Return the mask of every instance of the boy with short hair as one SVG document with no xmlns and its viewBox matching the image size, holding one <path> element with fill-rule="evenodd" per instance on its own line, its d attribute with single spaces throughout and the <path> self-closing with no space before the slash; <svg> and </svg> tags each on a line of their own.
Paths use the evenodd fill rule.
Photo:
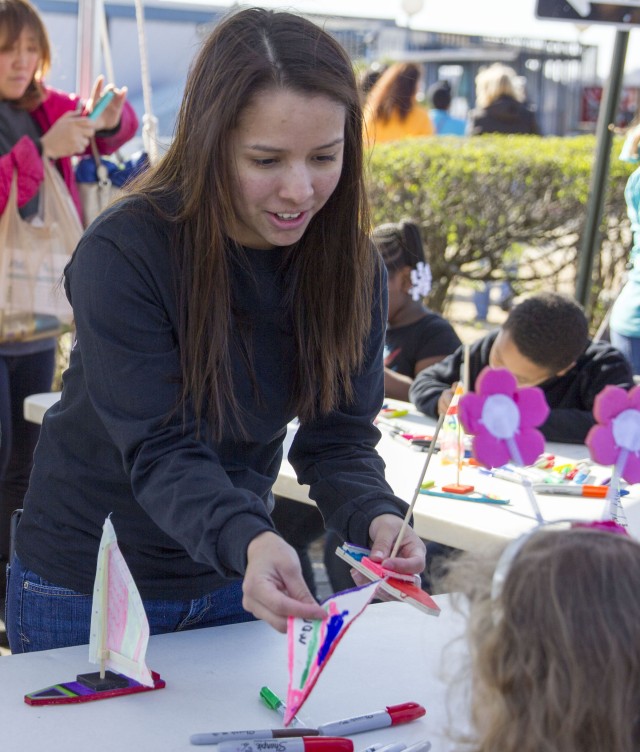
<svg viewBox="0 0 640 752">
<path fill-rule="evenodd" d="M 556 293 L 545 293 L 530 297 L 513 308 L 501 329 L 487 335 L 469 347 L 469 389 L 473 391 L 477 376 L 485 366 L 510 369 L 520 386 L 538 386 L 543 390 L 550 409 L 549 418 L 540 428 L 547 441 L 583 443 L 589 429 L 595 422 L 592 413 L 594 398 L 608 383 L 628 389 L 634 385 L 631 366 L 622 353 L 607 342 L 593 342 L 589 339 L 587 320 L 580 306 L 572 299 Z M 464 350 L 462 346 L 451 355 L 420 372 L 416 377 L 409 391 L 410 400 L 425 414 L 436 417 L 446 411 L 461 373 Z"/>
<path fill-rule="evenodd" d="M 464 136 L 466 131 L 467 125 L 465 120 L 451 116 L 449 112 L 452 98 L 451 87 L 448 81 L 438 81 L 431 86 L 427 93 L 427 97 L 432 107 L 430 114 L 437 135 L 443 135 Z"/>
</svg>

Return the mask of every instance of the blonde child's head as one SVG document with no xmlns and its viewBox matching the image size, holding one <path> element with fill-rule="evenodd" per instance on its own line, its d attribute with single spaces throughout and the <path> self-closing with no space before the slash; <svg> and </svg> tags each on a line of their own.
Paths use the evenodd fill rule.
<svg viewBox="0 0 640 752">
<path fill-rule="evenodd" d="M 471 658 L 473 721 L 476 733 L 473 748 L 481 752 L 630 752 L 640 750 L 640 544 L 627 536 L 590 528 L 581 527 L 558 531 L 543 528 L 531 535 L 506 565 L 504 556 L 495 576 L 497 556 L 482 557 L 465 555 L 452 564 L 445 587 L 465 593 L 470 605 L 468 628 Z"/>
</svg>

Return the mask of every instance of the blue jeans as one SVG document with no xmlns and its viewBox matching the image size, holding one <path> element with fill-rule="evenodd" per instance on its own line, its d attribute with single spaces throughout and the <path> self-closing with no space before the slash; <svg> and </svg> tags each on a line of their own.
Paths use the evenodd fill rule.
<svg viewBox="0 0 640 752">
<path fill-rule="evenodd" d="M 610 340 L 611 344 L 623 353 L 632 366 L 634 375 L 640 375 L 640 338 L 623 335 L 610 329 Z"/>
<path fill-rule="evenodd" d="M 54 347 L 40 352 L 16 356 L 0 355 L 0 426 L 2 434 L 0 444 L 0 562 L 8 562 L 10 520 L 12 512 L 22 506 L 30 475 L 35 447 L 39 437 L 40 425 L 24 420 L 23 409 L 24 398 L 32 394 L 50 391 L 54 374 L 56 352 Z M 0 594 L 4 593 L 4 578 L 0 582 Z"/>
<path fill-rule="evenodd" d="M 88 643 L 91 617 L 92 595 L 83 594 L 52 584 L 33 572 L 25 569 L 15 554 L 9 567 L 6 610 L 6 626 L 9 643 L 12 653 L 23 653 Z M 242 582 L 239 580 L 194 600 L 143 600 L 151 635 L 255 620 L 253 616 L 242 608 Z"/>
</svg>

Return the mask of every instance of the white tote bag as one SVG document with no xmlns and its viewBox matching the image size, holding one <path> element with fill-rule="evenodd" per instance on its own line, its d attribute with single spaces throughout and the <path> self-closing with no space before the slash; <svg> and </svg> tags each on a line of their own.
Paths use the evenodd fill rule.
<svg viewBox="0 0 640 752">
<path fill-rule="evenodd" d="M 63 271 L 82 234 L 82 227 L 74 204 L 63 180 L 48 160 L 44 160 L 44 179 L 40 189 L 39 212 L 28 222 L 20 216 L 17 204 L 17 176 L 14 172 L 9 198 L 4 211 L 0 217 L 0 341 L 20 341 L 55 335 L 72 322 L 72 311 L 62 288 Z"/>
</svg>

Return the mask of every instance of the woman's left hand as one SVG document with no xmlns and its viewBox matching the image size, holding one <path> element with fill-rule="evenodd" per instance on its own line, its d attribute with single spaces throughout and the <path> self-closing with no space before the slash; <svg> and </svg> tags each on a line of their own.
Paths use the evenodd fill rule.
<svg viewBox="0 0 640 752">
<path fill-rule="evenodd" d="M 112 83 L 103 88 L 104 80 L 104 76 L 100 75 L 97 78 L 93 86 L 91 96 L 87 103 L 87 111 L 89 114 L 102 95 L 109 91 L 114 91 L 114 96 L 101 114 L 96 118 L 95 123 L 97 131 L 114 129 L 119 125 L 122 111 L 127 94 L 127 87 L 116 88 Z"/>
</svg>

